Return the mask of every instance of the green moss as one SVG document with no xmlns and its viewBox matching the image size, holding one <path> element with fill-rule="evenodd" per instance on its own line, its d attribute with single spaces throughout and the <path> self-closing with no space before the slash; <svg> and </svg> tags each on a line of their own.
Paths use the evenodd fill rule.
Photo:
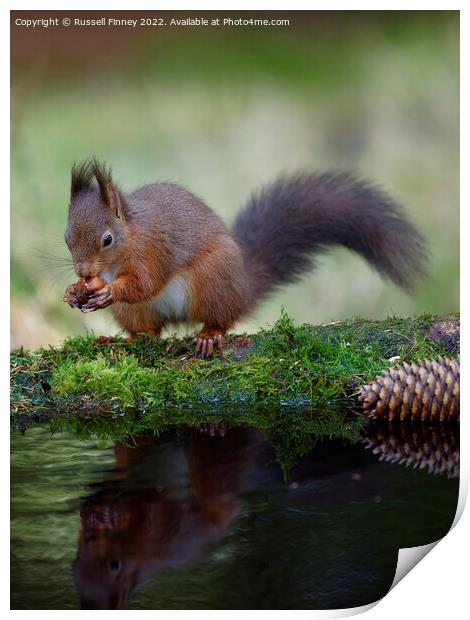
<svg viewBox="0 0 470 620">
<path fill-rule="evenodd" d="M 360 440 L 364 419 L 360 414 L 354 415 L 342 405 L 328 405 L 330 406 L 280 409 L 255 406 L 228 410 L 217 413 L 200 410 L 179 408 L 160 408 L 142 414 L 135 410 L 119 411 L 94 411 L 92 415 L 85 407 L 76 411 L 65 411 L 51 420 L 51 433 L 64 432 L 73 433 L 78 439 L 85 440 L 96 439 L 101 447 L 108 447 L 111 443 L 120 442 L 130 446 L 134 445 L 136 435 L 149 432 L 158 435 L 169 429 L 184 433 L 191 427 L 200 427 L 202 423 L 209 423 L 216 428 L 224 427 L 225 432 L 232 427 L 246 426 L 257 429 L 266 441 L 270 443 L 275 451 L 277 459 L 286 476 L 297 459 L 307 453 L 317 441 L 332 437 L 354 443 Z"/>
<path fill-rule="evenodd" d="M 407 362 L 448 353 L 441 343 L 431 340 L 427 335 L 430 326 L 437 321 L 436 317 L 426 316 L 402 319 L 393 317 L 384 321 L 349 320 L 316 327 L 309 325 L 295 326 L 284 311 L 271 329 L 252 336 L 245 347 L 234 337 L 228 337 L 223 355 L 210 360 L 194 359 L 190 339 L 155 340 L 146 336 L 129 343 L 118 339 L 112 344 L 98 345 L 93 334 L 66 340 L 62 348 L 41 349 L 35 352 L 13 351 L 11 356 L 13 412 L 20 412 L 38 408 L 71 408 L 77 411 L 82 404 L 88 411 L 91 405 L 101 409 L 126 412 L 135 409 L 146 412 L 169 408 L 216 410 L 245 407 L 295 407 L 325 403 L 347 398 L 362 384 L 390 365 L 392 357 Z"/>
</svg>

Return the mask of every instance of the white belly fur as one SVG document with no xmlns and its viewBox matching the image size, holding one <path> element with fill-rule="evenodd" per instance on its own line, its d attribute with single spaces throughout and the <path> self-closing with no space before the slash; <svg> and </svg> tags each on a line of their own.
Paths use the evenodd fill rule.
<svg viewBox="0 0 470 620">
<path fill-rule="evenodd" d="M 161 316 L 168 319 L 186 320 L 188 317 L 188 285 L 187 280 L 183 275 L 178 275 L 173 278 L 165 287 L 158 296 L 152 299 L 152 305 Z"/>
<path fill-rule="evenodd" d="M 116 265 L 111 267 L 107 269 L 103 270 L 100 274 L 106 285 L 107 285 L 114 281 L 120 268 L 120 266 Z"/>
</svg>

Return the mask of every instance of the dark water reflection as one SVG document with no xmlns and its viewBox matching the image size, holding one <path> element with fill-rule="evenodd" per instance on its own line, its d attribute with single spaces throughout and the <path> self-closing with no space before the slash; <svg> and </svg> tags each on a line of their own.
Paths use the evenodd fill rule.
<svg viewBox="0 0 470 620">
<path fill-rule="evenodd" d="M 372 428 L 363 442 L 354 445 L 335 439 L 313 442 L 309 452 L 296 460 L 287 477 L 277 460 L 276 451 L 258 430 L 249 427 L 217 428 L 208 425 L 203 428 L 177 427 L 156 436 L 150 433 L 137 436 L 134 445 L 117 444 L 102 449 L 93 441 L 82 442 L 65 433 L 50 437 L 49 429 L 41 426 L 12 434 L 12 607 L 26 609 L 50 608 L 223 609 L 320 609 L 365 605 L 385 595 L 393 580 L 399 548 L 426 544 L 445 535 L 452 523 L 458 499 L 458 429 L 414 429 Z"/>
</svg>

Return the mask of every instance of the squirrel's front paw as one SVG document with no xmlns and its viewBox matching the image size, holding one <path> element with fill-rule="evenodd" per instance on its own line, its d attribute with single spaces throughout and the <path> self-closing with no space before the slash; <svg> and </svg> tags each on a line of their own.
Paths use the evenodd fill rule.
<svg viewBox="0 0 470 620">
<path fill-rule="evenodd" d="M 82 312 L 91 312 L 108 307 L 110 305 L 113 303 L 113 294 L 111 286 L 106 286 L 95 292 L 86 304 L 81 308 Z"/>
<path fill-rule="evenodd" d="M 71 285 L 67 286 L 63 299 L 63 301 L 67 303 L 71 308 L 79 307 L 80 303 L 77 294 L 77 287 L 75 283 Z"/>
</svg>

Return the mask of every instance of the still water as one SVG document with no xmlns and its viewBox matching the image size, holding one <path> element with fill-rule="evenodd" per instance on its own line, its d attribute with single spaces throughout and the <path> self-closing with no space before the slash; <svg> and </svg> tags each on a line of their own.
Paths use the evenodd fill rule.
<svg viewBox="0 0 470 620">
<path fill-rule="evenodd" d="M 279 453 L 260 431 L 250 427 L 208 426 L 198 428 L 179 426 L 158 434 L 144 432 L 126 445 L 79 440 L 71 433 L 52 434 L 49 425 L 32 426 L 23 433 L 12 429 L 11 502 L 11 608 L 18 609 L 124 608 L 137 609 L 316 609 L 351 607 L 370 603 L 384 596 L 393 581 L 399 548 L 428 544 L 444 536 L 452 525 L 458 498 L 458 429 L 370 428 L 355 445 L 339 439 L 312 439 L 311 449 L 281 467 Z"/>
</svg>

